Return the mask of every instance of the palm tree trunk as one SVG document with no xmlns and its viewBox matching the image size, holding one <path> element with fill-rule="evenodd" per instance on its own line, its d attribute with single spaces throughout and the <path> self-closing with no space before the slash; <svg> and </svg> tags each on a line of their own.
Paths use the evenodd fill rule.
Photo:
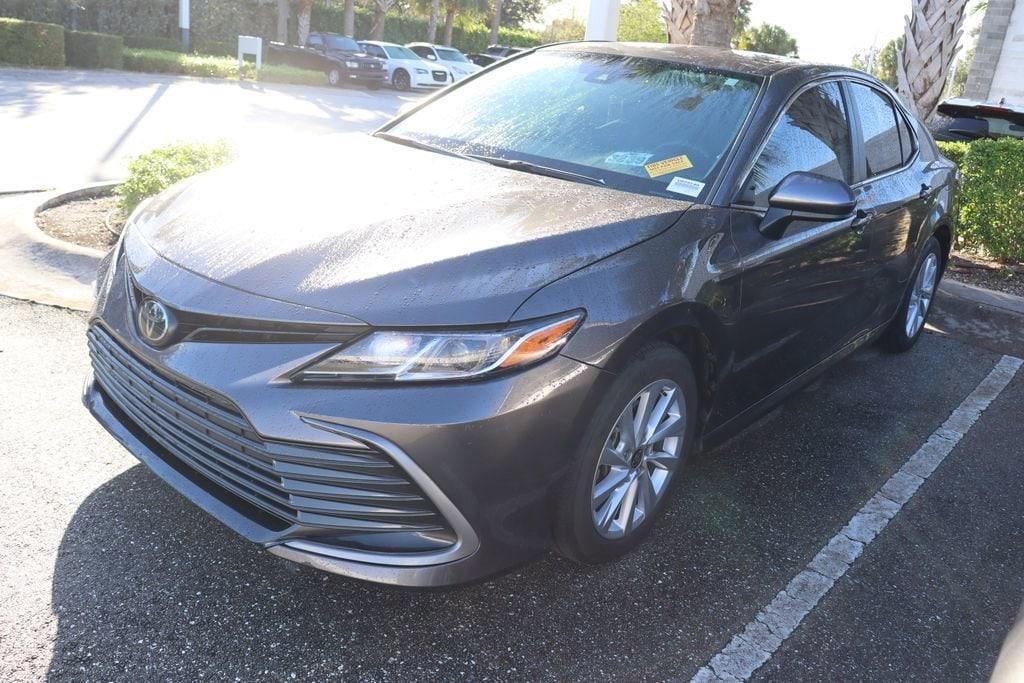
<svg viewBox="0 0 1024 683">
<path fill-rule="evenodd" d="M 277 15 L 276 36 L 277 42 L 288 43 L 288 21 L 290 14 L 290 9 L 289 0 L 277 0 Z"/>
<path fill-rule="evenodd" d="M 299 5 L 299 12 L 297 21 L 298 43 L 301 45 L 305 45 L 309 36 L 310 28 L 312 4 L 312 0 L 302 0 Z"/>
<path fill-rule="evenodd" d="M 354 37 L 355 31 L 355 0 L 345 0 L 343 20 L 343 31 L 346 36 Z"/>
<path fill-rule="evenodd" d="M 675 44 L 687 45 L 691 44 L 695 15 L 695 0 L 671 0 L 670 4 L 662 10 L 667 30 L 669 42 Z"/>
<path fill-rule="evenodd" d="M 499 41 L 499 31 L 501 18 L 502 0 L 494 0 L 493 5 L 494 5 L 493 9 L 494 11 L 491 22 L 490 37 L 490 45 L 496 45 Z"/>
<path fill-rule="evenodd" d="M 454 2 L 452 2 L 446 6 L 445 18 L 444 35 L 443 44 L 447 46 L 451 46 L 452 42 L 454 23 L 457 8 Z"/>
<path fill-rule="evenodd" d="M 432 43 L 436 43 L 436 38 L 438 19 L 440 11 L 440 0 L 431 0 L 428 21 L 428 35 L 427 42 Z"/>
<path fill-rule="evenodd" d="M 698 0 L 695 4 L 696 12 L 690 45 L 707 46 L 729 48 L 731 44 L 739 2 L 738 0 Z"/>
<path fill-rule="evenodd" d="M 968 0 L 912 0 L 910 16 L 906 18 L 904 48 L 898 61 L 897 76 L 897 91 L 901 98 L 921 120 L 927 122 L 934 116 L 948 81 L 961 36 L 965 11 Z"/>
<path fill-rule="evenodd" d="M 374 8 L 373 24 L 371 32 L 371 39 L 378 41 L 382 41 L 383 39 L 386 16 L 386 10 L 382 8 L 378 2 Z"/>
</svg>

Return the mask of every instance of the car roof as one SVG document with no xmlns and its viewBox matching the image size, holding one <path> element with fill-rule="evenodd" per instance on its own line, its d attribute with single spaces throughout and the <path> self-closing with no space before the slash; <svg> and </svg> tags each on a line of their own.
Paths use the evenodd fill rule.
<svg viewBox="0 0 1024 683">
<path fill-rule="evenodd" d="M 721 48 L 654 43 L 593 42 L 581 41 L 555 44 L 539 49 L 557 51 L 578 51 L 582 49 L 588 52 L 654 59 L 706 67 L 712 69 L 761 77 L 769 77 L 782 72 L 798 78 L 837 73 L 859 73 L 846 67 L 812 63 L 789 57 Z"/>
<path fill-rule="evenodd" d="M 360 40 L 359 43 L 362 44 L 366 44 L 375 45 L 383 47 L 389 46 L 394 47 L 404 47 L 401 45 L 396 43 L 384 41 L 366 40 Z"/>
<path fill-rule="evenodd" d="M 457 48 L 450 46 L 437 44 L 433 44 L 425 42 L 412 42 L 404 44 L 406 47 L 413 46 L 420 46 L 444 49 L 457 51 L 462 52 Z"/>
</svg>

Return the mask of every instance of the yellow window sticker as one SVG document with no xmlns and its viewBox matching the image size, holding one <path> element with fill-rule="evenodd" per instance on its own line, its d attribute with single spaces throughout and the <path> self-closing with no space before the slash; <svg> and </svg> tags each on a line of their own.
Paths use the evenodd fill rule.
<svg viewBox="0 0 1024 683">
<path fill-rule="evenodd" d="M 694 167 L 686 154 L 673 157 L 646 164 L 644 167 L 650 177 L 653 178 L 671 173 L 675 173 Z"/>
</svg>

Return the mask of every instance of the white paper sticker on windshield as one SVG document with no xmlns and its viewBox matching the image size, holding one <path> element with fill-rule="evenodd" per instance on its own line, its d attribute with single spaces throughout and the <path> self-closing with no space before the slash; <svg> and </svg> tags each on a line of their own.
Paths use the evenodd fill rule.
<svg viewBox="0 0 1024 683">
<path fill-rule="evenodd" d="M 673 192 L 693 197 L 698 197 L 705 187 L 705 183 L 676 176 L 673 178 L 667 187 L 667 190 Z"/>
<path fill-rule="evenodd" d="M 631 167 L 639 167 L 645 165 L 652 155 L 640 152 L 615 152 L 608 155 L 604 161 L 607 164 Z"/>
</svg>

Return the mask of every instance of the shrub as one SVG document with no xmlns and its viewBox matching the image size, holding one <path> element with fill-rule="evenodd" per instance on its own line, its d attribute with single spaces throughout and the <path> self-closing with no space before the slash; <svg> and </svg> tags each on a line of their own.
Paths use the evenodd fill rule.
<svg viewBox="0 0 1024 683">
<path fill-rule="evenodd" d="M 963 178 L 960 208 L 959 239 L 966 248 L 981 249 L 996 259 L 1012 261 L 1024 261 L 1024 141 L 1010 138 L 977 140 L 968 145 L 960 166 Z"/>
<path fill-rule="evenodd" d="M 962 166 L 969 144 L 966 142 L 953 142 L 937 141 L 937 144 L 943 154 L 958 166 Z"/>
<path fill-rule="evenodd" d="M 196 55 L 160 50 L 148 50 L 124 48 L 124 68 L 131 71 L 225 78 L 238 78 L 237 61 L 230 58 Z"/>
<path fill-rule="evenodd" d="M 134 158 L 129 165 L 129 178 L 116 188 L 115 192 L 119 197 L 120 208 L 126 217 L 139 203 L 178 182 L 193 175 L 218 167 L 229 161 L 233 155 L 231 148 L 226 142 L 221 142 L 201 144 L 179 144 L 165 146 Z"/>
<path fill-rule="evenodd" d="M 269 65 L 265 63 L 257 75 L 260 82 L 324 86 L 328 85 L 326 74 L 322 72 L 283 65 Z M 253 77 L 255 69 L 252 65 L 248 64 L 245 73 L 246 77 Z"/>
<path fill-rule="evenodd" d="M 70 66 L 95 69 L 99 68 L 122 69 L 123 63 L 124 41 L 122 37 L 98 33 L 70 31 L 65 31 L 65 40 L 66 64 Z"/>
<path fill-rule="evenodd" d="M 174 38 L 143 36 L 124 36 L 124 46 L 129 48 L 151 50 L 156 50 L 176 52 L 184 52 L 183 46 L 179 40 Z"/>
<path fill-rule="evenodd" d="M 0 17 L 0 63 L 27 66 L 63 67 L 65 63 L 64 29 L 59 25 L 4 18 Z"/>
</svg>

